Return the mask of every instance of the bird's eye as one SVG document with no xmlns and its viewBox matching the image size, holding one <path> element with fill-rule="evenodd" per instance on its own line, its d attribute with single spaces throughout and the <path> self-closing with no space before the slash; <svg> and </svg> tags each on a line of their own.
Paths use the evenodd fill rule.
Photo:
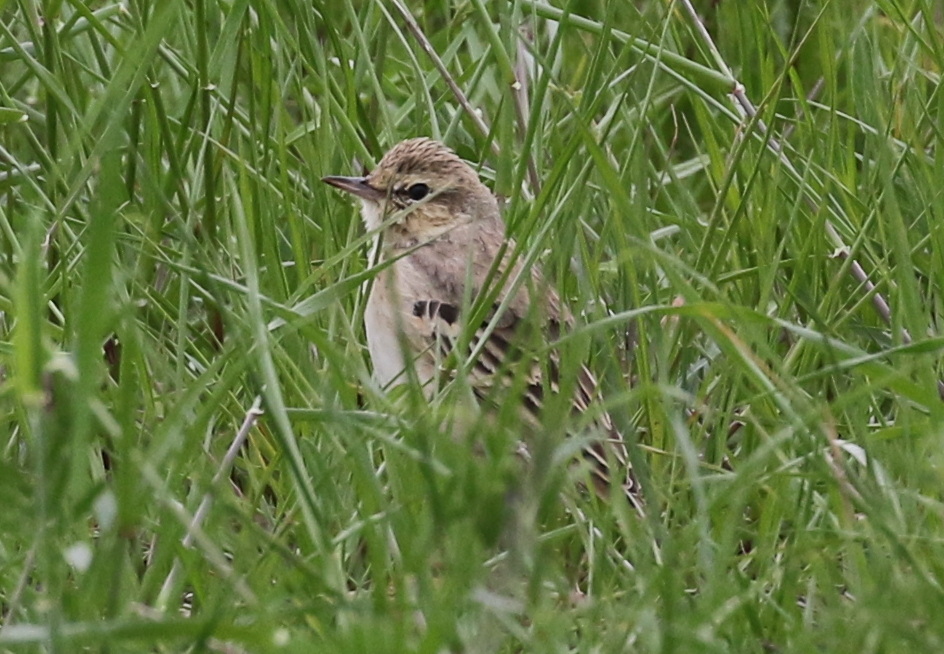
<svg viewBox="0 0 944 654">
<path fill-rule="evenodd" d="M 426 197 L 430 191 L 429 186 L 423 183 L 415 183 L 407 189 L 407 194 L 413 201 L 419 201 Z"/>
</svg>

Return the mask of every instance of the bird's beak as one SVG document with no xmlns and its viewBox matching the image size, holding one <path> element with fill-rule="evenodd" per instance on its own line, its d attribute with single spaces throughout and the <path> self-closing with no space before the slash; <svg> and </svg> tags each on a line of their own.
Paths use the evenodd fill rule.
<svg viewBox="0 0 944 654">
<path fill-rule="evenodd" d="M 387 195 L 382 191 L 370 185 L 365 177 L 326 176 L 322 178 L 323 182 L 339 189 L 353 194 L 364 199 L 378 201 L 384 199 Z"/>
</svg>

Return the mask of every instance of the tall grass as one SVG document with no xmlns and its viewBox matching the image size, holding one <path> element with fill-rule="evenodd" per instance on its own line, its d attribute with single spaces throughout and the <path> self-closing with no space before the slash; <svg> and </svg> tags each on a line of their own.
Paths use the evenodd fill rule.
<svg viewBox="0 0 944 654">
<path fill-rule="evenodd" d="M 711 2 L 624 3 L 353 2 L 133 0 L 126 3 L 0 1 L 0 411 L 0 650 L 5 651 L 837 652 L 939 651 L 944 639 L 944 444 L 940 319 L 944 273 L 944 14 L 929 0 Z M 420 134 L 441 139 L 472 163 L 504 201 L 506 221 L 522 258 L 540 262 L 580 324 L 559 343 L 565 372 L 588 360 L 601 379 L 607 407 L 629 439 L 646 495 L 646 518 L 585 494 L 572 480 L 579 424 L 563 404 L 550 407 L 540 434 L 519 423 L 513 405 L 497 397 L 490 413 L 476 411 L 460 378 L 427 402 L 416 387 L 385 394 L 371 379 L 362 326 L 369 244 L 353 204 L 318 181 L 323 175 L 357 173 L 400 139 Z M 522 435 L 534 447 L 536 464 L 523 468 L 512 447 Z"/>
</svg>

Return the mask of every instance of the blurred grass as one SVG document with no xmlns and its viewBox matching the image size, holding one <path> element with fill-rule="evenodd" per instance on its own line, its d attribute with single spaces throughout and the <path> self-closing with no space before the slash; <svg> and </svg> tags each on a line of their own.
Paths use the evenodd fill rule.
<svg viewBox="0 0 944 654">
<path fill-rule="evenodd" d="M 719 51 L 713 53 L 680 3 L 315 2 L 20 2 L 0 2 L 0 413 L 0 651 L 455 651 L 868 652 L 941 650 L 944 568 L 941 296 L 944 274 L 943 11 L 928 0 L 699 2 L 696 7 Z M 356 207 L 319 182 L 322 175 L 356 173 L 400 139 L 423 134 L 439 137 L 472 162 L 505 202 L 507 222 L 524 258 L 539 259 L 583 325 L 560 344 L 566 368 L 588 358 L 603 380 L 609 410 L 638 445 L 632 455 L 646 483 L 647 520 L 583 495 L 569 480 L 566 407 L 552 407 L 534 454 L 543 464 L 523 472 L 509 449 L 522 428 L 511 406 L 499 406 L 495 420 L 469 410 L 461 383 L 446 386 L 429 407 L 413 388 L 386 396 L 371 381 L 361 325 L 365 281 L 373 277 Z M 736 79 L 759 112 L 752 123 L 730 99 Z M 890 325 L 872 305 L 876 291 L 890 303 Z M 871 291 L 853 274 L 858 263 L 876 287 Z M 455 421 L 465 437 L 444 438 Z"/>
</svg>

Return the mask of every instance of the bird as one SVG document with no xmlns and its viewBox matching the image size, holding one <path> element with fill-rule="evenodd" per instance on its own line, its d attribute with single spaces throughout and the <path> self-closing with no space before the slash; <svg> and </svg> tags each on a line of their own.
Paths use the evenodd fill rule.
<svg viewBox="0 0 944 654">
<path fill-rule="evenodd" d="M 533 334 L 533 319 L 538 315 L 548 339 L 555 339 L 574 322 L 557 293 L 545 280 L 539 266 L 512 259 L 515 243 L 507 234 L 497 198 L 481 180 L 476 170 L 440 141 L 422 137 L 401 141 L 388 150 L 373 170 L 362 177 L 326 176 L 321 181 L 359 199 L 365 228 L 376 235 L 380 270 L 372 284 L 364 313 L 366 338 L 376 380 L 386 388 L 409 381 L 408 366 L 429 397 L 435 391 L 446 359 L 460 343 L 463 322 L 481 294 L 493 302 L 467 346 L 478 354 L 468 367 L 470 387 L 480 401 L 486 401 L 490 393 L 513 388 L 512 370 L 523 356 L 520 340 Z M 624 438 L 601 405 L 597 380 L 584 364 L 579 370 L 571 403 L 576 415 L 593 410 L 595 432 L 603 436 L 587 443 L 581 454 L 588 461 L 594 491 L 608 498 L 611 485 L 619 485 L 635 509 L 642 513 L 642 495 L 628 458 Z M 524 416 L 538 426 L 546 392 L 559 392 L 559 355 L 553 351 L 527 363 L 521 403 Z"/>
</svg>

